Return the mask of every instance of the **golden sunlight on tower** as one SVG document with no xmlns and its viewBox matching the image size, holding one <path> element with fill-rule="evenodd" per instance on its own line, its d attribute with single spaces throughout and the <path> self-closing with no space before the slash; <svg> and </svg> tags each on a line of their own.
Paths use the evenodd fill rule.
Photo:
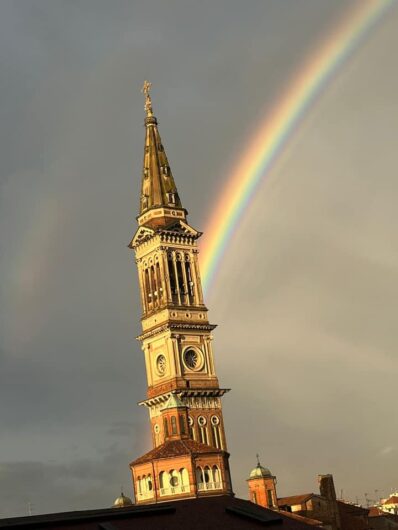
<svg viewBox="0 0 398 530">
<path fill-rule="evenodd" d="M 153 450 L 131 463 L 135 496 L 138 503 L 153 503 L 176 497 L 187 497 L 232 493 L 232 489 L 222 411 L 221 398 L 229 390 L 220 388 L 215 370 L 211 331 L 216 327 L 209 323 L 204 303 L 199 270 L 197 240 L 202 234 L 186 223 L 187 212 L 182 206 L 162 142 L 159 134 L 157 120 L 153 114 L 149 82 L 144 82 L 146 116 L 145 120 L 146 134 L 138 229 L 129 246 L 135 250 L 143 312 L 142 321 L 143 332 L 139 337 L 144 352 L 148 386 L 147 399 L 139 403 L 148 408 L 151 425 Z"/>
</svg>

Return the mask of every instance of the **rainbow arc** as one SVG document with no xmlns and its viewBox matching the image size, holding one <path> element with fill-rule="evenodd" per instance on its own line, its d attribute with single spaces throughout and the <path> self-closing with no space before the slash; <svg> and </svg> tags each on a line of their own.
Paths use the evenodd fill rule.
<svg viewBox="0 0 398 530">
<path fill-rule="evenodd" d="M 396 0 L 361 0 L 354 9 L 349 11 L 337 27 L 333 29 L 327 39 L 316 48 L 316 52 L 305 61 L 282 96 L 275 104 L 270 112 L 252 137 L 238 160 L 234 165 L 234 170 L 229 177 L 222 199 L 211 214 L 205 233 L 207 234 L 202 251 L 201 265 L 204 291 L 208 290 L 216 275 L 223 257 L 239 222 L 250 205 L 255 192 L 270 172 L 274 164 L 292 136 L 304 116 L 333 76 L 369 32 L 396 2 Z"/>
</svg>

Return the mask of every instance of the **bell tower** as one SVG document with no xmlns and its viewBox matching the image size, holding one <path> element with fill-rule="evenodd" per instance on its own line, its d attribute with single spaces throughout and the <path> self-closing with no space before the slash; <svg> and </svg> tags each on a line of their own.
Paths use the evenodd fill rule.
<svg viewBox="0 0 398 530">
<path fill-rule="evenodd" d="M 130 464 L 132 472 L 136 503 L 149 503 L 203 495 L 232 494 L 227 448 L 222 411 L 221 399 L 228 389 L 220 388 L 215 369 L 212 341 L 212 331 L 216 326 L 209 323 L 203 296 L 199 269 L 197 240 L 202 234 L 187 223 L 187 211 L 183 208 L 159 133 L 157 120 L 153 113 L 151 97 L 149 92 L 151 84 L 146 81 L 143 88 L 145 96 L 145 142 L 138 228 L 129 246 L 135 252 L 142 303 L 142 334 L 138 337 L 144 353 L 148 388 L 146 399 L 139 404 L 148 408 L 151 426 L 153 449 Z"/>
<path fill-rule="evenodd" d="M 278 504 L 276 486 L 277 481 L 276 478 L 269 469 L 262 466 L 259 459 L 259 455 L 257 455 L 257 466 L 252 470 L 248 479 L 247 480 L 249 492 L 249 499 L 254 503 L 270 509 L 278 509 Z"/>
</svg>

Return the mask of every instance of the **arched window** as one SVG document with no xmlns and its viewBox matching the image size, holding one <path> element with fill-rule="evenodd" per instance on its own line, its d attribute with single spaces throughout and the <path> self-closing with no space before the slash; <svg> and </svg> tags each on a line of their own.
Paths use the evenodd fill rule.
<svg viewBox="0 0 398 530">
<path fill-rule="evenodd" d="M 205 466 L 203 472 L 204 481 L 207 488 L 210 482 L 212 482 L 211 471 L 209 466 Z"/>
<path fill-rule="evenodd" d="M 150 273 L 152 281 L 153 296 L 153 300 L 155 304 L 158 300 L 158 280 L 155 273 L 155 269 L 153 265 L 152 265 L 150 269 Z"/>
<path fill-rule="evenodd" d="M 257 504 L 257 496 L 255 491 L 253 491 L 252 494 L 252 502 Z"/>
<path fill-rule="evenodd" d="M 220 471 L 218 467 L 219 466 L 214 465 L 212 468 L 212 480 L 214 484 L 214 488 L 216 489 L 221 488 L 221 480 Z"/>
<path fill-rule="evenodd" d="M 156 273 L 158 292 L 158 298 L 160 302 L 163 298 L 163 289 L 161 285 L 160 264 L 157 261 L 156 266 Z"/>
<path fill-rule="evenodd" d="M 193 302 L 194 298 L 194 285 L 192 277 L 190 261 L 189 263 L 189 257 L 186 257 L 185 265 L 186 275 L 188 286 L 188 293 L 192 302 Z"/>
<path fill-rule="evenodd" d="M 182 268 L 182 263 L 180 259 L 177 259 L 176 263 L 177 269 L 177 277 L 180 293 L 186 294 L 186 289 L 184 284 Z"/>
<path fill-rule="evenodd" d="M 196 469 L 196 479 L 198 490 L 203 490 L 204 488 L 204 481 L 203 472 L 202 468 L 198 466 Z"/>
<path fill-rule="evenodd" d="M 171 418 L 171 431 L 172 435 L 176 435 L 177 433 L 177 427 L 176 418 L 177 417 L 173 416 Z"/>
<path fill-rule="evenodd" d="M 174 469 L 171 469 L 169 473 L 170 480 L 169 480 L 171 488 L 172 488 L 172 492 L 175 492 L 175 490 L 180 484 L 180 477 L 178 472 Z"/>
<path fill-rule="evenodd" d="M 177 302 L 178 298 L 177 293 L 178 295 L 177 284 L 175 274 L 174 264 L 172 256 L 172 254 L 168 254 L 168 267 L 170 286 L 172 297 L 173 302 Z"/>
<path fill-rule="evenodd" d="M 169 494 L 170 490 L 170 480 L 169 475 L 167 471 L 161 471 L 159 475 L 159 479 L 160 495 L 165 495 Z"/>
<path fill-rule="evenodd" d="M 188 472 L 186 468 L 182 468 L 179 470 L 180 478 L 180 482 L 181 490 L 184 491 L 189 491 L 189 476 Z"/>
<path fill-rule="evenodd" d="M 147 476 L 146 483 L 147 487 L 147 491 L 150 492 L 154 489 L 153 488 L 152 478 L 150 474 Z"/>
<path fill-rule="evenodd" d="M 144 278 L 145 289 L 146 297 L 148 304 L 152 302 L 152 296 L 148 269 L 145 269 Z"/>
<path fill-rule="evenodd" d="M 184 416 L 183 415 L 179 415 L 180 430 L 181 434 L 186 434 L 186 429 Z"/>
<path fill-rule="evenodd" d="M 200 442 L 206 444 L 208 444 L 208 440 L 206 423 L 206 418 L 203 416 L 199 416 L 198 419 L 199 430 L 200 438 Z"/>
<path fill-rule="evenodd" d="M 164 434 L 165 438 L 169 436 L 168 422 L 166 417 L 164 417 Z"/>
<path fill-rule="evenodd" d="M 219 426 L 220 421 L 218 417 L 219 416 L 213 416 L 211 417 L 212 431 L 213 434 L 214 446 L 218 448 L 221 448 L 221 440 Z"/>
<path fill-rule="evenodd" d="M 188 418 L 188 422 L 190 437 L 194 440 L 196 440 L 196 438 L 194 426 L 194 421 L 192 417 L 190 415 Z"/>
</svg>

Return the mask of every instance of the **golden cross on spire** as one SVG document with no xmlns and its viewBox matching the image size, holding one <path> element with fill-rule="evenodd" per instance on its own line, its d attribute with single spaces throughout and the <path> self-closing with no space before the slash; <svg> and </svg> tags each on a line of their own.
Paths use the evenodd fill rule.
<svg viewBox="0 0 398 530">
<path fill-rule="evenodd" d="M 152 83 L 146 80 L 145 80 L 142 88 L 141 91 L 145 96 L 146 99 L 145 104 L 145 109 L 147 116 L 152 116 L 153 113 L 152 108 L 152 103 L 150 95 L 150 91 L 152 84 Z"/>
</svg>

